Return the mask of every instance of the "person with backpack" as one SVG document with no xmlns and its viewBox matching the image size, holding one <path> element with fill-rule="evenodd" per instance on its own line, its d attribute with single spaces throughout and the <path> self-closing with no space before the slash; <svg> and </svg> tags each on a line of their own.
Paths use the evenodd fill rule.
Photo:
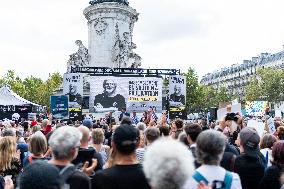
<svg viewBox="0 0 284 189">
<path fill-rule="evenodd" d="M 76 128 L 68 126 L 62 126 L 54 131 L 50 137 L 49 141 L 49 145 L 51 149 L 52 153 L 52 159 L 48 162 L 53 165 L 54 165 L 59 169 L 60 173 L 59 173 L 62 180 L 65 181 L 64 188 L 76 189 L 80 188 L 85 189 L 90 189 L 91 187 L 90 178 L 87 176 L 91 176 L 93 171 L 96 166 L 96 162 L 95 159 L 90 167 L 89 162 L 85 162 L 82 171 L 78 170 L 71 162 L 76 158 L 80 145 L 80 141 L 82 137 L 82 133 Z"/>
<path fill-rule="evenodd" d="M 241 182 L 238 174 L 227 171 L 219 165 L 222 158 L 225 149 L 226 143 L 226 139 L 224 135 L 220 132 L 213 130 L 207 130 L 202 132 L 201 132 L 197 138 L 196 143 L 196 157 L 198 162 L 201 163 L 201 166 L 195 170 L 192 177 L 189 178 L 184 188 L 185 189 L 196 189 L 199 183 L 202 182 L 207 185 L 211 185 L 213 189 L 214 188 L 223 189 L 242 189 Z"/>
<path fill-rule="evenodd" d="M 28 149 L 29 147 L 29 154 L 24 158 L 23 162 L 23 166 L 24 168 L 28 165 L 32 163 L 33 161 L 38 160 L 49 160 L 43 156 L 45 155 L 45 154 L 47 150 L 47 143 L 46 138 L 42 132 L 40 131 L 38 131 L 35 133 L 30 137 L 29 144 Z"/>
</svg>

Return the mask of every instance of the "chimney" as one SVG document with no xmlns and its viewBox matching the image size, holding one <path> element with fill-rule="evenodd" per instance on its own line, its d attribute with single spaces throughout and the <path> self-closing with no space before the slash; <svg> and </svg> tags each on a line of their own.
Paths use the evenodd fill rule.
<svg viewBox="0 0 284 189">
<path fill-rule="evenodd" d="M 252 62 L 258 62 L 258 57 L 252 57 Z M 283 47 L 284 49 L 284 46 Z"/>
</svg>

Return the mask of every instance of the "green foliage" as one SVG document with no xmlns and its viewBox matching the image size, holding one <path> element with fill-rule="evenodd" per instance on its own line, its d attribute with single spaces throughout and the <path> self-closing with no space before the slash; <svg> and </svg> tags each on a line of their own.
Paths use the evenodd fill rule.
<svg viewBox="0 0 284 189">
<path fill-rule="evenodd" d="M 259 100 L 266 100 L 270 102 L 278 102 L 282 100 L 282 96 L 284 91 L 284 71 L 279 69 L 267 68 L 261 68 L 263 69 L 258 69 L 256 75 L 250 82 L 250 83 L 246 88 L 246 100 L 250 101 Z"/>
<path fill-rule="evenodd" d="M 186 104 L 188 108 L 192 111 L 197 111 L 203 109 L 203 110 L 207 110 L 211 107 L 218 107 L 220 102 L 227 102 L 232 100 L 232 97 L 230 97 L 228 92 L 226 88 L 221 88 L 218 90 L 215 89 L 211 86 L 204 86 L 199 83 L 197 74 L 196 73 L 192 68 L 189 68 L 187 72 L 182 75 L 186 76 L 186 80 L 187 84 L 186 83 L 187 91 L 186 100 L 187 100 Z"/>
<path fill-rule="evenodd" d="M 49 107 L 50 105 L 50 97 L 53 93 L 61 84 L 63 80 L 62 75 L 61 77 L 60 73 L 56 72 L 50 75 L 48 79 L 44 82 L 41 78 L 37 78 L 33 76 L 30 76 L 22 80 L 20 77 L 16 76 L 14 71 L 10 70 L 1 78 L 0 79 L 0 88 L 4 85 L 9 85 L 13 91 L 19 95 L 20 96 L 32 102 Z"/>
</svg>

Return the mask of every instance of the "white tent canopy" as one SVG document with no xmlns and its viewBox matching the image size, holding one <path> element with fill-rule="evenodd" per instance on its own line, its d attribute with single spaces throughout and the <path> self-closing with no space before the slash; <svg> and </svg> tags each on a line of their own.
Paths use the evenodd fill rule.
<svg viewBox="0 0 284 189">
<path fill-rule="evenodd" d="M 0 88 L 0 105 L 7 106 L 12 105 L 17 106 L 26 105 L 31 104 L 29 105 L 42 106 L 37 104 L 36 104 L 25 99 L 21 97 L 15 93 L 7 86 L 2 86 L 4 87 Z"/>
</svg>

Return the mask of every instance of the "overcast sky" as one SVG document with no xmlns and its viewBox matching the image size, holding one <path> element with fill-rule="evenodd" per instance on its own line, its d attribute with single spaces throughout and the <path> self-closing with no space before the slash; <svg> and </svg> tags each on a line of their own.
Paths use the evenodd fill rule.
<svg viewBox="0 0 284 189">
<path fill-rule="evenodd" d="M 135 26 L 133 42 L 137 44 L 137 52 L 142 58 L 142 68 L 180 68 L 183 72 L 189 67 L 193 67 L 200 77 L 205 74 L 232 64 L 238 63 L 264 52 L 276 53 L 283 49 L 284 39 L 284 26 L 283 22 L 284 14 L 283 8 L 284 4 L 283 0 L 203 0 L 129 0 L 131 6 L 139 12 L 139 19 Z M 0 36 L 0 75 L 4 74 L 9 69 L 15 70 L 21 77 L 32 75 L 46 79 L 49 73 L 57 71 L 64 73 L 69 55 L 75 52 L 78 47 L 73 43 L 80 38 L 87 47 L 87 24 L 83 14 L 83 9 L 88 6 L 88 1 L 70 0 L 28 0 L 24 1 L 2 1 L 0 8 L 0 21 L 1 25 Z"/>
</svg>

